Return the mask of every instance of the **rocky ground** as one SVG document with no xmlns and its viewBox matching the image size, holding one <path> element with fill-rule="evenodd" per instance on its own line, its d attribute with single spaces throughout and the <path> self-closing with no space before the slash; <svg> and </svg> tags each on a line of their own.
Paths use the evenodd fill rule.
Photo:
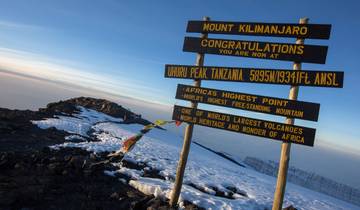
<svg viewBox="0 0 360 210">
<path fill-rule="evenodd" d="M 113 177 L 104 174 L 104 170 L 112 167 L 111 163 L 98 164 L 106 159 L 106 154 L 95 155 L 77 148 L 63 148 L 59 150 L 50 150 L 48 146 L 64 142 L 64 137 L 69 134 L 52 128 L 43 130 L 32 124 L 29 120 L 38 120 L 58 114 L 66 115 L 76 112 L 78 105 L 93 109 L 115 117 L 125 118 L 125 123 L 138 123 L 146 125 L 150 122 L 138 115 L 114 103 L 104 100 L 82 97 L 50 104 L 45 108 L 38 111 L 25 111 L 0 109 L 0 209 L 146 209 L 150 210 L 161 209 L 170 209 L 167 202 L 144 194 L 117 179 L 120 177 Z M 191 204 L 187 204 L 185 209 L 201 209 Z M 148 176 L 156 175 L 156 173 L 149 172 Z"/>
</svg>

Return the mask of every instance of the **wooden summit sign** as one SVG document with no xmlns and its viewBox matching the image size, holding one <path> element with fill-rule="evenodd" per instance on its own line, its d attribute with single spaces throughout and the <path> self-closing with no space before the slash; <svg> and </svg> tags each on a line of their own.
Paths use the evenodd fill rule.
<svg viewBox="0 0 360 210">
<path fill-rule="evenodd" d="M 239 40 L 215 39 L 191 37 L 185 37 L 185 39 L 183 47 L 183 51 L 190 52 L 213 54 L 232 56 L 248 57 L 264 59 L 283 60 L 298 62 L 303 62 L 325 64 L 328 46 L 308 45 L 303 45 L 282 43 L 266 42 Z"/>
<path fill-rule="evenodd" d="M 228 91 L 199 87 L 197 87 L 179 84 L 177 88 L 176 99 L 188 100 L 193 102 L 204 103 L 208 104 L 240 109 L 245 110 L 269 114 L 284 116 L 294 118 L 302 119 L 306 120 L 317 121 L 319 112 L 320 104 L 277 98 L 236 92 Z"/>
<path fill-rule="evenodd" d="M 308 18 L 300 19 L 299 24 L 210 21 L 210 18 L 206 17 L 201 21 L 188 21 L 187 32 L 196 33 L 201 33 L 201 37 L 186 37 L 183 46 L 183 51 L 197 53 L 196 65 L 180 65 L 166 64 L 165 69 L 165 78 L 194 79 L 194 86 L 178 84 L 176 99 L 187 100 L 191 102 L 190 107 L 174 106 L 172 120 L 187 122 L 184 134 L 184 141 L 177 168 L 174 186 L 170 198 L 170 206 L 174 207 L 178 202 L 195 124 L 255 136 L 282 141 L 278 174 L 272 210 L 281 210 L 284 196 L 290 156 L 291 143 L 309 146 L 314 146 L 315 129 L 295 125 L 295 118 L 305 120 L 318 121 L 320 104 L 301 101 L 298 101 L 299 86 L 343 88 L 344 72 L 334 71 L 317 71 L 301 70 L 301 62 L 325 64 L 328 46 L 310 45 L 304 45 L 304 38 L 321 39 L 329 39 L 330 35 L 331 25 L 327 24 L 308 24 Z M 286 85 L 291 85 L 288 99 L 221 90 L 201 87 L 201 80 L 207 80 Z M 253 68 L 210 66 L 204 66 L 204 60 L 205 54 L 209 54 L 289 61 L 293 61 L 293 69 Z M 230 114 L 198 109 L 198 103 L 202 103 L 286 117 L 285 123 L 280 123 Z M 242 35 L 284 37 L 291 37 L 296 38 L 296 43 L 292 44 L 286 43 L 208 38 L 208 34 Z"/>
<path fill-rule="evenodd" d="M 256 83 L 285 85 L 306 86 L 326 87 L 337 88 L 342 88 L 343 84 L 344 72 L 336 71 L 314 71 L 304 70 L 298 71 L 282 69 L 272 69 L 252 68 L 230 67 L 208 66 L 175 65 L 167 64 L 165 67 L 165 77 L 170 78 L 179 78 L 186 79 L 207 80 L 226 81 L 241 82 Z"/>
<path fill-rule="evenodd" d="M 315 129 L 292 125 L 267 121 L 251 118 L 216 112 L 213 112 L 205 110 L 189 108 L 175 105 L 172 119 L 174 120 L 186 122 L 200 125 L 208 127 L 216 128 L 241 133 L 278 140 L 309 146 L 313 146 L 314 142 L 315 133 Z"/>
<path fill-rule="evenodd" d="M 329 39 L 330 35 L 331 25 L 329 24 L 297 24 L 275 23 L 265 23 L 243 22 L 235 22 L 213 21 L 189 21 L 187 27 L 187 32 L 204 33 L 221 34 L 240 35 L 263 36 L 287 37 L 302 38 L 325 39 Z"/>
</svg>

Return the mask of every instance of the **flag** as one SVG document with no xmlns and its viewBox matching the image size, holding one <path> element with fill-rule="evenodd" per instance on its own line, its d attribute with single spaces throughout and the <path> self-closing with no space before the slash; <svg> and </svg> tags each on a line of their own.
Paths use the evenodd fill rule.
<svg viewBox="0 0 360 210">
<path fill-rule="evenodd" d="M 137 134 L 128 138 L 124 141 L 121 149 L 114 154 L 108 156 L 115 156 L 120 153 L 125 154 L 133 149 L 133 148 L 138 140 L 139 141 L 145 133 L 149 132 L 149 131 L 157 126 L 160 126 L 175 122 L 176 126 L 178 126 L 182 123 L 179 121 L 170 121 L 160 120 L 156 120 L 155 122 L 144 126 L 142 130 Z"/>
<path fill-rule="evenodd" d="M 142 138 L 143 134 L 140 133 L 130 137 L 123 142 L 123 146 L 122 147 L 121 152 L 126 153 L 132 150 L 132 149 L 135 145 L 137 141 L 138 141 Z"/>
<path fill-rule="evenodd" d="M 157 126 L 160 126 L 165 125 L 169 123 L 173 123 L 174 121 L 157 120 L 156 120 L 155 122 L 147 125 L 143 127 L 143 130 L 142 128 L 141 133 L 145 134 L 145 133 L 149 132 L 149 131 Z"/>
<path fill-rule="evenodd" d="M 154 124 L 158 126 L 164 125 L 168 123 L 171 123 L 172 121 L 158 120 L 156 120 Z"/>
</svg>

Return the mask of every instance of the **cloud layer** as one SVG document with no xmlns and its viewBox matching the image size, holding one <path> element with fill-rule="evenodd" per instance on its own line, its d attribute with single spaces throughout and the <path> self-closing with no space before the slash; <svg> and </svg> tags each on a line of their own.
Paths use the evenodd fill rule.
<svg viewBox="0 0 360 210">
<path fill-rule="evenodd" d="M 4 71 L 11 72 L 23 75 L 69 85 L 75 85 L 91 89 L 93 89 L 113 94 L 125 96 L 160 103 L 159 100 L 152 98 L 148 93 L 150 92 L 155 95 L 164 95 L 161 90 L 148 86 L 145 82 L 127 78 L 117 78 L 113 75 L 107 75 L 99 72 L 93 72 L 73 66 L 80 66 L 82 65 L 69 61 L 56 59 L 30 52 L 16 50 L 5 48 L 0 48 L 0 69 Z"/>
</svg>

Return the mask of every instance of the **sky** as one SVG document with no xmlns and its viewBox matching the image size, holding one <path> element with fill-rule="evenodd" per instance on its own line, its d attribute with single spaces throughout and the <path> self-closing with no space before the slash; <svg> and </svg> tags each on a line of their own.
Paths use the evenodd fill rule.
<svg viewBox="0 0 360 210">
<path fill-rule="evenodd" d="M 305 44 L 329 45 L 326 64 L 303 64 L 303 69 L 345 71 L 344 88 L 300 87 L 299 100 L 320 103 L 320 114 L 318 123 L 296 120 L 296 124 L 317 129 L 314 149 L 296 145 L 295 149 L 299 155 L 322 148 L 330 148 L 333 153 L 340 151 L 346 156 L 360 158 L 360 132 L 358 119 L 360 118 L 360 98 L 357 93 L 360 88 L 360 75 L 358 64 L 360 44 L 357 40 L 360 30 L 360 15 L 358 11 L 360 4 L 356 1 L 323 1 L 305 0 L 300 2 L 287 0 L 265 1 L 252 0 L 234 1 L 227 0 L 221 1 L 126 1 L 105 0 L 101 1 L 69 0 L 58 1 L 36 0 L 0 0 L 0 106 L 10 108 L 24 108 L 35 109 L 53 100 L 84 95 L 111 97 L 116 99 L 116 95 L 142 100 L 139 104 L 129 103 L 130 107 L 150 104 L 153 109 L 163 108 L 162 112 L 149 112 L 152 118 L 157 118 L 157 113 L 163 118 L 171 119 L 171 108 L 173 104 L 186 105 L 190 103 L 174 99 L 177 84 L 192 84 L 192 80 L 165 79 L 164 74 L 164 64 L 182 64 L 191 65 L 195 63 L 196 54 L 182 51 L 184 36 L 200 36 L 185 32 L 187 20 L 200 20 L 207 15 L 213 20 L 225 21 L 297 23 L 301 17 L 308 17 L 311 23 L 332 24 L 330 40 L 305 40 Z M 207 87 L 284 98 L 288 98 L 289 86 L 225 82 L 203 81 L 202 86 Z M 213 55 L 205 55 L 205 65 L 240 67 L 279 68 L 292 69 L 292 62 Z M 229 140 L 236 135 L 214 129 L 199 128 L 194 137 L 201 139 L 209 139 L 208 144 L 216 148 L 227 149 L 234 153 L 237 146 L 242 147 L 245 143 Z M 201 105 L 198 107 L 216 111 L 229 112 L 245 116 L 281 122 L 285 118 L 213 106 Z M 268 151 L 271 157 L 278 156 L 278 142 L 244 140 L 247 145 L 252 144 L 247 153 L 256 154 L 256 148 L 273 145 L 274 150 Z M 295 39 L 260 37 L 217 35 L 209 35 L 209 37 L 294 43 Z M 215 139 L 203 137 L 212 134 L 229 136 L 225 147 Z M 244 139 L 256 139 L 242 134 L 235 134 Z M 360 174 L 350 163 L 353 175 Z M 317 155 L 312 152 L 312 157 Z"/>
</svg>

